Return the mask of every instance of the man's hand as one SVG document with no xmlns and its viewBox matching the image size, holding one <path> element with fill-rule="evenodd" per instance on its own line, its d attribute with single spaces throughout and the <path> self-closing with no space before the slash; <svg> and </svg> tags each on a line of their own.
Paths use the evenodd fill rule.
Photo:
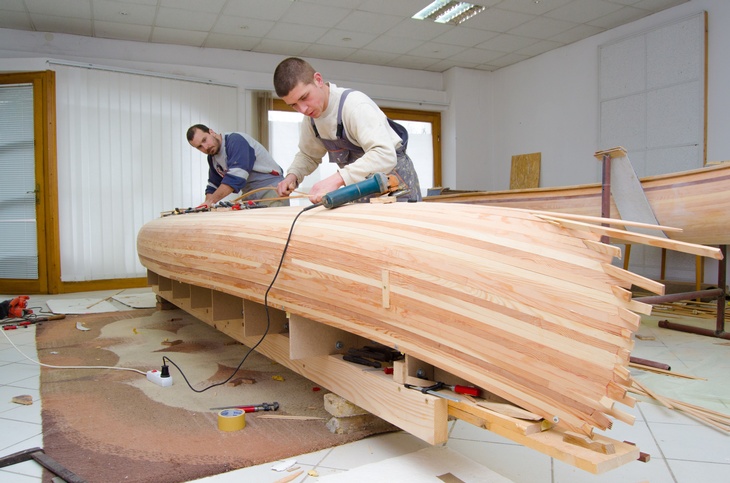
<svg viewBox="0 0 730 483">
<path fill-rule="evenodd" d="M 323 196 L 345 185 L 344 181 L 338 172 L 314 184 L 309 193 L 309 200 L 313 203 L 319 203 L 322 199 Z"/>
<path fill-rule="evenodd" d="M 296 175 L 293 174 L 289 174 L 278 184 L 276 189 L 279 196 L 289 196 L 298 186 L 298 181 Z"/>
<path fill-rule="evenodd" d="M 233 188 L 230 186 L 225 184 L 221 184 L 216 190 L 215 192 L 206 194 L 205 201 L 200 205 L 201 207 L 205 205 L 210 208 L 218 202 L 229 195 L 233 192 Z"/>
</svg>

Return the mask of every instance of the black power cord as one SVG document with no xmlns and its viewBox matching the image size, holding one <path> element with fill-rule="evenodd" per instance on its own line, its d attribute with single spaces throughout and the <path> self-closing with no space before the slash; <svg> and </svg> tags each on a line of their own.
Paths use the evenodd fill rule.
<svg viewBox="0 0 730 483">
<path fill-rule="evenodd" d="M 264 340 L 270 328 L 270 316 L 269 311 L 268 296 L 280 272 L 291 238 L 294 227 L 298 219 L 303 213 L 321 205 L 321 202 L 306 207 L 298 213 L 292 222 L 276 272 L 265 293 L 264 300 L 267 321 L 265 330 L 263 334 L 256 344 L 248 350 L 237 367 L 227 379 L 221 382 L 212 384 L 202 389 L 196 389 L 191 384 L 180 367 L 176 363 L 166 356 L 162 357 L 163 363 L 161 373 L 161 377 L 169 377 L 169 368 L 166 364 L 166 360 L 178 370 L 190 389 L 197 393 L 201 393 L 215 387 L 223 385 L 230 381 L 240 369 L 249 356 Z"/>
</svg>

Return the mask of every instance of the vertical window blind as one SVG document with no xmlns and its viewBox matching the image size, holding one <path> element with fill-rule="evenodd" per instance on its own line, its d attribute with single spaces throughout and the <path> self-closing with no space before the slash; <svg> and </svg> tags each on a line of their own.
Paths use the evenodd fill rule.
<svg viewBox="0 0 730 483">
<path fill-rule="evenodd" d="M 19 279 L 38 279 L 38 261 L 36 219 L 35 168 L 33 107 L 33 86 L 29 84 L 0 86 L 0 179 L 6 181 L 0 190 L 0 278 Z"/>
<path fill-rule="evenodd" d="M 56 65 L 58 194 L 58 207 L 62 281 L 66 282 L 138 277 L 146 275 L 138 259 L 136 248 L 136 236 L 143 224 L 160 216 L 162 211 L 196 206 L 203 200 L 207 174 L 207 164 L 204 156 L 189 145 L 185 136 L 187 127 L 202 122 L 218 132 L 237 130 L 237 89 L 233 87 L 155 76 L 75 66 Z"/>
</svg>

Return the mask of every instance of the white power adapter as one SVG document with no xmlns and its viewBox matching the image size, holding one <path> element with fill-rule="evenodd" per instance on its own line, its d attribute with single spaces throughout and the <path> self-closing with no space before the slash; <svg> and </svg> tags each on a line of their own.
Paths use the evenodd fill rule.
<svg viewBox="0 0 730 483">
<path fill-rule="evenodd" d="M 173 383 L 172 376 L 168 375 L 167 377 L 163 377 L 161 371 L 155 370 L 148 370 L 147 373 L 147 379 L 152 382 L 162 387 L 170 387 Z"/>
</svg>

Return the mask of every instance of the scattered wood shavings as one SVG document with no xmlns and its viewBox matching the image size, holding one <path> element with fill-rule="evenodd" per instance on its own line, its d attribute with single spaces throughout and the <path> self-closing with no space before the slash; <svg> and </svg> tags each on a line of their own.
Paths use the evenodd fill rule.
<svg viewBox="0 0 730 483">
<path fill-rule="evenodd" d="M 312 477 L 318 477 L 319 475 L 317 471 L 313 469 L 307 472 L 308 475 Z"/>
<path fill-rule="evenodd" d="M 246 384 L 248 385 L 256 383 L 256 380 L 252 378 L 246 378 L 240 377 L 232 380 L 227 383 L 226 385 L 230 387 L 236 387 L 242 384 Z"/>
<path fill-rule="evenodd" d="M 89 331 L 90 329 L 84 326 L 81 322 L 77 322 L 76 325 L 76 329 L 78 330 L 85 331 Z"/>
<path fill-rule="evenodd" d="M 32 396 L 28 395 L 20 395 L 12 398 L 11 402 L 18 404 L 25 405 L 31 405 L 33 404 L 33 400 Z"/>
<path fill-rule="evenodd" d="M 282 382 L 285 380 L 284 377 L 283 377 L 279 375 L 275 375 L 271 377 L 273 378 L 271 379 Z"/>
<path fill-rule="evenodd" d="M 178 340 L 170 341 L 168 339 L 164 339 L 166 340 L 162 341 L 162 345 L 168 346 L 172 346 L 177 345 L 183 343 L 183 341 L 179 339 Z"/>
</svg>

